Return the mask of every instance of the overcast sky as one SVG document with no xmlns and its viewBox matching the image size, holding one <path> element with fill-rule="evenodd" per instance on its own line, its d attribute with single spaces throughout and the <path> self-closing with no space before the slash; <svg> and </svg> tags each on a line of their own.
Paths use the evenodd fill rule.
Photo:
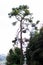
<svg viewBox="0 0 43 65">
<path fill-rule="evenodd" d="M 12 41 L 14 38 L 16 31 L 14 30 L 18 27 L 11 26 L 13 25 L 10 23 L 14 22 L 14 21 L 13 17 L 12 19 L 9 19 L 8 14 L 11 10 L 13 6 L 14 7 L 21 5 L 28 5 L 30 9 L 30 10 L 33 14 L 34 20 L 37 21 L 35 20 L 40 20 L 42 24 L 43 20 L 43 0 L 0 0 L 0 54 L 7 54 L 10 48 L 12 48 Z M 40 23 L 40 25 L 41 25 L 41 24 Z"/>
</svg>

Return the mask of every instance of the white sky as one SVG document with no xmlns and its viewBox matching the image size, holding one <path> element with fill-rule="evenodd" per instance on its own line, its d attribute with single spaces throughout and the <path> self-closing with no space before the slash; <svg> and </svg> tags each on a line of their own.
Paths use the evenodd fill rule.
<svg viewBox="0 0 43 65">
<path fill-rule="evenodd" d="M 0 0 L 0 54 L 7 54 L 9 50 L 12 46 L 12 41 L 14 38 L 16 32 L 15 31 L 15 30 L 17 27 L 14 28 L 11 23 L 12 23 L 12 21 L 13 19 L 13 23 L 14 21 L 13 17 L 12 19 L 9 19 L 8 14 L 11 10 L 12 8 L 20 5 L 28 5 L 30 9 L 30 10 L 33 14 L 34 20 L 40 20 L 42 24 L 43 20 L 43 0 Z M 41 24 L 40 23 L 40 25 L 41 25 Z"/>
</svg>

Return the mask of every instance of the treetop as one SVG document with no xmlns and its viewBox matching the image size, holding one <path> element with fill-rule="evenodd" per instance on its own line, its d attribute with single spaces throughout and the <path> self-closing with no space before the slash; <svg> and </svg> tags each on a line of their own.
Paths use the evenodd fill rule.
<svg viewBox="0 0 43 65">
<path fill-rule="evenodd" d="M 13 8 L 12 7 L 12 12 L 11 12 L 8 14 L 9 16 L 10 17 L 18 15 L 23 15 L 23 17 L 29 15 L 30 15 L 29 7 L 26 5 L 20 5 L 19 7 Z"/>
</svg>

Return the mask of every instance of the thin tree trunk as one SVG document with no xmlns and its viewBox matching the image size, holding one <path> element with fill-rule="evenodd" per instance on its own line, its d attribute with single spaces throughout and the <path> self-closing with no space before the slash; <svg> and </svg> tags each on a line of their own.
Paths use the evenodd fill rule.
<svg viewBox="0 0 43 65">
<path fill-rule="evenodd" d="M 21 65 L 22 65 L 22 20 L 21 18 L 20 25 L 20 40 L 21 52 L 20 64 Z"/>
</svg>

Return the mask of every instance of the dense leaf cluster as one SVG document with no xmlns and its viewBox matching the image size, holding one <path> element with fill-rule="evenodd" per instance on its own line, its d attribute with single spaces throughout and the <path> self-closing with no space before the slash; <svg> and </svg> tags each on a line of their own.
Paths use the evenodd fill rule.
<svg viewBox="0 0 43 65">
<path fill-rule="evenodd" d="M 28 6 L 25 5 L 21 6 L 20 4 L 20 6 L 16 8 L 12 8 L 12 12 L 8 14 L 9 16 L 9 17 L 18 15 L 22 14 L 21 11 L 25 12 L 23 14 L 23 16 L 29 15 L 30 13 L 28 9 Z"/>
<path fill-rule="evenodd" d="M 30 40 L 29 44 L 28 44 L 26 52 L 27 62 L 28 65 L 32 65 L 33 62 L 33 65 L 34 65 L 35 62 L 35 65 L 41 65 L 39 64 L 43 65 L 43 26 L 40 31 L 40 33 L 34 35 L 34 37 L 31 37 Z"/>
<path fill-rule="evenodd" d="M 12 64 L 20 65 L 20 57 L 21 53 L 20 49 L 16 47 L 15 50 L 10 49 L 9 52 L 9 53 L 6 58 L 7 62 L 6 61 L 6 65 L 14 65 Z M 23 64 L 24 59 L 24 55 L 21 56 L 23 56 L 22 62 Z"/>
</svg>

